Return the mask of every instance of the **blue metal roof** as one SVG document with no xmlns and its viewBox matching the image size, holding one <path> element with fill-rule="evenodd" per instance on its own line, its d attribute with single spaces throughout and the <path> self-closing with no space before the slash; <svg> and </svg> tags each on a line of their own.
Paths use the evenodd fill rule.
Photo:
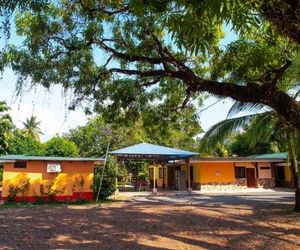
<svg viewBox="0 0 300 250">
<path fill-rule="evenodd" d="M 189 157 L 198 155 L 198 153 L 187 151 L 177 149 L 163 146 L 156 145 L 148 143 L 142 143 L 123 148 L 118 150 L 112 151 L 109 153 L 120 157 L 135 159 L 137 158 L 142 159 L 154 159 L 159 158 L 168 160 L 171 159 L 189 158 Z"/>
</svg>

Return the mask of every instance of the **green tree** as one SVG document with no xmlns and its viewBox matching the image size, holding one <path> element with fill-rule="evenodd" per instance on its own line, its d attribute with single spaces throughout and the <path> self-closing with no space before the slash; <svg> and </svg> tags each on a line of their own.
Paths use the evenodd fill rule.
<svg viewBox="0 0 300 250">
<path fill-rule="evenodd" d="M 48 156 L 54 156 L 69 157 L 73 157 L 78 156 L 78 149 L 75 143 L 65 139 L 57 136 L 50 139 L 50 140 L 45 143 L 45 155 Z"/>
<path fill-rule="evenodd" d="M 150 111 L 146 113 L 143 113 L 141 118 L 137 121 L 131 124 L 113 121 L 109 123 L 100 116 L 98 116 L 90 120 L 85 126 L 81 126 L 71 130 L 63 136 L 77 145 L 81 156 L 91 156 L 98 157 L 104 154 L 108 143 L 110 140 L 110 149 L 112 150 L 142 142 L 147 142 L 165 145 L 168 146 L 193 150 L 197 149 L 194 137 L 202 131 L 197 116 L 190 113 L 185 114 L 181 113 L 181 117 L 172 120 L 166 119 L 157 120 L 158 116 L 156 114 L 152 115 Z"/>
<path fill-rule="evenodd" d="M 9 114 L 8 115 L 9 108 L 6 104 L 5 102 L 0 102 L 0 155 L 2 154 L 6 154 L 7 152 L 8 146 L 9 144 L 8 139 L 10 134 L 12 130 L 13 125 L 12 120 Z"/>
<path fill-rule="evenodd" d="M 94 100 L 94 109 L 103 113 L 126 114 L 133 118 L 137 112 L 148 109 L 150 103 L 159 103 L 162 111 L 173 110 L 179 107 L 192 106 L 201 93 L 205 91 L 221 97 L 230 97 L 241 102 L 249 102 L 262 103 L 270 107 L 295 127 L 300 129 L 300 103 L 281 86 L 281 79 L 289 77 L 285 73 L 291 64 L 291 59 L 299 49 L 297 44 L 292 43 L 285 37 L 280 36 L 263 16 L 275 12 L 273 1 L 203 1 L 199 3 L 186 1 L 151 2 L 139 0 L 132 0 L 123 2 L 73 1 L 49 1 L 45 8 L 32 8 L 27 11 L 19 12 L 15 19 L 17 34 L 26 38 L 21 48 L 9 45 L 7 52 L 3 54 L 3 64 L 11 62 L 11 66 L 20 77 L 20 82 L 29 77 L 33 84 L 41 84 L 46 87 L 55 84 L 61 84 L 66 88 L 73 88 L 78 101 L 85 99 Z M 223 48 L 219 45 L 223 35 L 222 26 L 230 21 L 240 40 Z M 237 69 L 241 74 L 238 81 L 233 76 Z M 222 63 L 229 59 L 230 63 Z M 164 117 L 169 113 L 163 112 Z M 99 61 L 99 57 L 106 58 Z"/>
<path fill-rule="evenodd" d="M 23 131 L 18 129 L 13 132 L 12 136 L 10 136 L 9 140 L 9 144 L 8 153 L 10 154 L 14 154 L 38 156 L 43 156 L 45 153 L 44 145 L 39 141 L 27 135 L 24 135 Z"/>
<path fill-rule="evenodd" d="M 248 157 L 247 156 L 262 154 L 269 153 L 273 153 L 274 151 L 273 147 L 271 142 L 258 142 L 254 145 L 256 146 L 251 146 L 248 140 L 247 134 L 245 133 L 243 134 L 239 134 L 233 137 L 231 142 L 229 146 L 229 150 L 232 155 Z"/>
<path fill-rule="evenodd" d="M 40 126 L 41 122 L 37 120 L 37 117 L 33 116 L 29 117 L 31 118 L 27 118 L 25 122 L 23 122 L 23 126 L 24 126 L 23 130 L 25 135 L 29 136 L 37 140 L 39 140 L 41 135 L 43 134 L 40 128 Z"/>
</svg>

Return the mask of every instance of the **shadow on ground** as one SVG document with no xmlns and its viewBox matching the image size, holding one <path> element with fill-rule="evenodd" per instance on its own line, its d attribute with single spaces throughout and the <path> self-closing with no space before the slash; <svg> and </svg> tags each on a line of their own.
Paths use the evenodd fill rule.
<svg viewBox="0 0 300 250">
<path fill-rule="evenodd" d="M 0 211 L 0 239 L 1 249 L 42 249 L 64 248 L 73 249 L 171 249 L 195 249 L 199 248 L 214 249 L 300 249 L 300 215 L 286 212 L 292 210 L 292 197 L 283 195 L 279 197 L 255 195 L 236 196 L 220 195 L 207 196 L 197 195 L 198 196 L 160 197 L 153 196 L 137 198 L 132 201 L 114 203 L 98 207 L 72 206 L 58 206 L 54 207 L 44 206 L 30 208 L 6 209 Z"/>
</svg>

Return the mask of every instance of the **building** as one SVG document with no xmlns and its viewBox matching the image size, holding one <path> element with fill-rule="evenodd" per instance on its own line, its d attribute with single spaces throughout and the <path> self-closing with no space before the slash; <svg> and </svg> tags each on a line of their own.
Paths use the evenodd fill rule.
<svg viewBox="0 0 300 250">
<path fill-rule="evenodd" d="M 102 160 L 101 158 L 83 158 L 61 157 L 47 157 L 18 155 L 7 155 L 3 156 L 0 156 L 0 164 L 3 168 L 2 194 L 1 197 L 4 201 L 8 199 L 8 197 L 13 197 L 17 201 L 33 201 L 54 199 L 58 201 L 69 200 L 75 200 L 79 199 L 86 200 L 93 200 L 93 194 L 92 186 L 93 182 L 93 176 L 95 165 L 99 164 Z"/>
<path fill-rule="evenodd" d="M 169 189 L 182 190 L 186 190 L 188 183 L 188 171 L 190 174 L 191 189 L 196 190 L 226 190 L 250 188 L 255 188 L 259 187 L 263 188 L 284 187 L 289 187 L 293 186 L 291 171 L 288 163 L 287 162 L 287 153 L 280 153 L 276 154 L 269 154 L 250 157 L 214 158 L 199 158 L 195 157 L 188 159 L 178 161 L 174 161 L 165 165 L 159 164 L 155 166 L 150 166 L 149 171 L 151 182 L 153 182 L 153 171 L 155 171 L 156 181 L 157 187 L 161 188 L 165 187 Z M 190 171 L 187 170 L 189 165 Z"/>
<path fill-rule="evenodd" d="M 290 167 L 287 161 L 288 156 L 287 153 L 268 154 L 248 157 L 203 158 L 199 158 L 197 153 L 146 143 L 141 143 L 110 152 L 110 154 L 115 155 L 120 161 L 125 160 L 143 160 L 149 162 L 149 171 L 150 183 L 155 194 L 158 188 L 165 188 L 171 190 L 228 190 L 260 187 L 265 188 L 270 188 L 282 186 L 293 186 L 292 177 Z"/>
</svg>

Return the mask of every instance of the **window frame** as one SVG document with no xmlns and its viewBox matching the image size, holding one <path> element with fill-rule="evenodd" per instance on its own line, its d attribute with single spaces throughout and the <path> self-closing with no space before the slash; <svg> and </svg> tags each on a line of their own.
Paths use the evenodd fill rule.
<svg viewBox="0 0 300 250">
<path fill-rule="evenodd" d="M 235 178 L 238 179 L 246 178 L 246 167 L 244 166 L 235 166 L 234 169 L 235 174 Z M 244 169 L 243 170 L 243 171 L 240 170 Z"/>
<path fill-rule="evenodd" d="M 27 167 L 27 162 L 25 161 L 18 161 L 14 162 L 14 168 L 19 169 L 26 169 Z"/>
</svg>

